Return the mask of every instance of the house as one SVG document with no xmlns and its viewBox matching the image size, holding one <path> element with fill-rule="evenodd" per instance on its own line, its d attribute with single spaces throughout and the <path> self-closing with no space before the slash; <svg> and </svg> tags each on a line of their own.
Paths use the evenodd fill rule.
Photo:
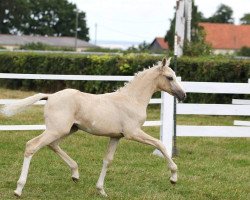
<svg viewBox="0 0 250 200">
<path fill-rule="evenodd" d="M 4 34 L 0 34 L 0 46 L 1 46 L 9 50 L 19 49 L 21 45 L 23 45 L 31 43 L 41 43 L 55 47 L 71 48 L 75 48 L 75 42 L 76 42 L 74 37 L 63 37 L 43 36 L 35 36 L 21 35 L 23 36 Z M 82 51 L 88 48 L 95 47 L 97 47 L 83 40 L 77 39 L 77 51 Z"/>
<path fill-rule="evenodd" d="M 168 51 L 169 48 L 168 43 L 163 39 L 165 38 L 160 37 L 156 37 L 153 41 L 149 46 L 148 49 L 153 52 L 157 53 L 164 52 Z"/>
<path fill-rule="evenodd" d="M 234 53 L 238 51 L 244 46 L 250 47 L 250 25 L 237 25 L 231 24 L 211 23 L 199 23 L 200 26 L 204 28 L 206 35 L 205 39 L 207 43 L 211 44 L 215 54 L 224 54 L 228 53 L 230 54 Z"/>
</svg>

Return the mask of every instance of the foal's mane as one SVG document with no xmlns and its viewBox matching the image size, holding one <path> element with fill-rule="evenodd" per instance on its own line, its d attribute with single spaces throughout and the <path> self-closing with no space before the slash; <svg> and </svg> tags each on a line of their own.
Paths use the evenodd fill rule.
<svg viewBox="0 0 250 200">
<path fill-rule="evenodd" d="M 158 61 L 156 65 L 154 63 L 152 67 L 149 66 L 148 68 L 144 68 L 143 70 L 138 72 L 134 74 L 134 78 L 128 82 L 125 82 L 123 87 L 120 87 L 117 91 L 119 92 L 125 89 L 133 83 L 138 80 L 143 78 L 149 71 L 151 69 L 155 69 L 161 66 L 162 62 L 161 64 L 161 61 Z"/>
</svg>

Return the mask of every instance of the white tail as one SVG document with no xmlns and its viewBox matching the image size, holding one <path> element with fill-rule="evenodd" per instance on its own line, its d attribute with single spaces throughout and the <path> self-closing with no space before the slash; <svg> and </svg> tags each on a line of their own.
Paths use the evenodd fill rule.
<svg viewBox="0 0 250 200">
<path fill-rule="evenodd" d="M 49 94 L 46 94 L 40 93 L 26 98 L 24 99 L 18 100 L 17 102 L 10 104 L 4 106 L 0 112 L 4 115 L 9 116 L 10 116 L 14 115 L 24 110 L 29 106 L 40 100 L 49 96 Z"/>
</svg>

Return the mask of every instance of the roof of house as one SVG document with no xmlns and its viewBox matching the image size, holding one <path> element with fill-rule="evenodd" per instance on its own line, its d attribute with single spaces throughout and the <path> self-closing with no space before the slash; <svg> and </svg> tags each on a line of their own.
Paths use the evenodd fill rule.
<svg viewBox="0 0 250 200">
<path fill-rule="evenodd" d="M 150 46 L 156 42 L 158 43 L 161 48 L 165 50 L 168 49 L 169 49 L 168 43 L 165 41 L 163 37 L 156 37 L 153 42 L 152 42 Z"/>
<path fill-rule="evenodd" d="M 38 43 L 38 42 L 53 46 L 62 47 L 75 47 L 75 38 L 73 37 L 63 37 L 43 36 L 32 36 L 24 35 L 20 36 L 16 35 L 0 34 L 0 45 L 24 45 L 30 43 Z M 77 39 L 77 47 L 94 47 L 95 45 L 89 43 L 83 40 Z"/>
<path fill-rule="evenodd" d="M 243 46 L 247 46 L 250 47 L 250 25 L 238 25 L 230 24 L 210 23 L 199 23 L 199 25 L 203 27 L 206 33 L 206 41 L 212 45 L 212 48 L 217 49 L 239 49 L 243 47 Z"/>
</svg>

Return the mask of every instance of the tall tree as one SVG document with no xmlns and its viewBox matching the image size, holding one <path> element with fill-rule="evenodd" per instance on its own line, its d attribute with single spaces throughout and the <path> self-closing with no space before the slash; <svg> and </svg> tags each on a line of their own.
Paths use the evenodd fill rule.
<svg viewBox="0 0 250 200">
<path fill-rule="evenodd" d="M 29 13 L 28 4 L 28 0 L 10 0 L 6 1 L 2 0 L 0 2 L 0 33 L 5 34 L 14 34 L 18 33 L 21 27 L 22 26 L 23 26 L 27 19 L 27 17 Z"/>
<path fill-rule="evenodd" d="M 250 24 L 250 13 L 248 13 L 244 14 L 244 15 L 240 20 L 241 24 Z"/>
<path fill-rule="evenodd" d="M 194 0 L 192 2 L 192 16 L 191 25 L 192 29 L 191 40 L 194 41 L 198 40 L 199 38 L 199 33 L 200 27 L 198 25 L 199 22 L 204 18 L 202 13 L 198 11 L 198 9 L 196 5 L 195 7 Z M 170 49 L 174 50 L 173 49 L 174 47 L 174 43 L 175 27 L 175 13 L 173 19 L 170 20 L 170 28 L 167 32 L 165 36 L 165 41 L 167 41 L 169 45 Z"/>
<path fill-rule="evenodd" d="M 217 9 L 217 10 L 214 15 L 206 19 L 204 17 L 203 21 L 207 22 L 218 23 L 234 23 L 234 20 L 232 16 L 233 15 L 233 11 L 232 8 L 224 4 L 221 4 Z"/>
<path fill-rule="evenodd" d="M 11 0 L 7 1 L 0 1 L 1 14 L 0 15 L 0 33 L 9 33 L 16 34 L 14 33 L 29 34 L 39 35 L 58 36 L 74 36 L 76 29 L 76 16 L 78 17 L 78 37 L 85 40 L 89 41 L 88 30 L 86 25 L 85 14 L 84 12 L 80 12 L 76 15 L 77 9 L 76 5 L 68 2 L 67 0 L 36 0 L 32 1 L 28 0 Z"/>
</svg>

